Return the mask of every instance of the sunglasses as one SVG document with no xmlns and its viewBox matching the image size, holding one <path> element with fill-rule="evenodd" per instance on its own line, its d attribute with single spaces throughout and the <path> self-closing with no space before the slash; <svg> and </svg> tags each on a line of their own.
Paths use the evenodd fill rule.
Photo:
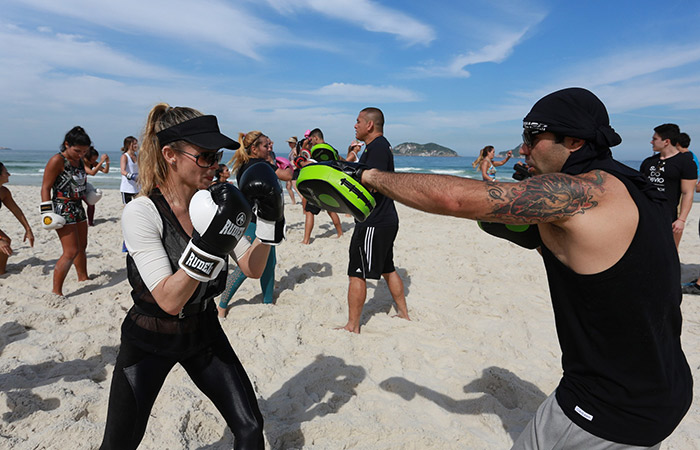
<svg viewBox="0 0 700 450">
<path fill-rule="evenodd" d="M 544 130 L 534 129 L 524 129 L 522 136 L 523 143 L 529 147 L 533 147 L 535 143 L 536 137 L 544 132 Z"/>
<path fill-rule="evenodd" d="M 214 152 L 206 152 L 200 153 L 196 155 L 186 152 L 182 150 L 176 150 L 177 152 L 185 154 L 194 158 L 194 160 L 197 166 L 203 168 L 209 168 L 220 163 L 223 155 L 223 151 L 221 150 Z M 202 163 L 200 163 L 200 158 L 202 159 Z"/>
</svg>

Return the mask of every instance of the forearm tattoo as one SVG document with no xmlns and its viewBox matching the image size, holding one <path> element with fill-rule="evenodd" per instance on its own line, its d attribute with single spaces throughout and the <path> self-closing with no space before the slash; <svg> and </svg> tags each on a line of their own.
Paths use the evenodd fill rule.
<svg viewBox="0 0 700 450">
<path fill-rule="evenodd" d="M 510 185 L 503 183 L 488 183 L 488 193 L 494 207 L 489 215 L 495 219 L 512 218 L 520 218 L 525 222 L 558 220 L 578 214 L 582 214 L 586 211 L 597 206 L 596 196 L 604 191 L 603 183 L 604 177 L 600 171 L 595 171 L 582 176 L 576 177 L 560 173 L 537 176 L 523 182 Z"/>
</svg>

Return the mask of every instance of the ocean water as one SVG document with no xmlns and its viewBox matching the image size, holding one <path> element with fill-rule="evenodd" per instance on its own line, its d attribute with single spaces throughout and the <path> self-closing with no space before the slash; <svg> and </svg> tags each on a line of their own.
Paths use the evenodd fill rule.
<svg viewBox="0 0 700 450">
<path fill-rule="evenodd" d="M 48 160 L 58 150 L 0 150 L 0 160 L 8 169 L 11 175 L 9 185 L 18 185 L 41 186 L 44 168 Z M 442 174 L 477 179 L 481 179 L 481 173 L 471 167 L 475 157 L 437 157 L 395 156 L 395 166 L 397 172 Z M 119 167 L 120 151 L 108 152 L 110 159 L 110 172 L 106 174 L 99 172 L 94 176 L 89 176 L 88 181 L 96 187 L 106 189 L 119 189 L 121 178 Z M 501 181 L 512 181 L 513 165 L 522 159 L 513 158 L 504 165 L 497 168 L 496 180 Z M 642 161 L 621 161 L 631 167 L 638 169 Z M 226 150 L 222 161 L 227 162 L 233 155 L 233 151 Z"/>
</svg>

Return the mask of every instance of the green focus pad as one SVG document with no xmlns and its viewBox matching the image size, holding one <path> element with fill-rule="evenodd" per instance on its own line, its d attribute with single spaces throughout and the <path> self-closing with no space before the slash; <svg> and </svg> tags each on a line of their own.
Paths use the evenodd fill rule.
<svg viewBox="0 0 700 450">
<path fill-rule="evenodd" d="M 541 239 L 537 225 L 507 224 L 481 221 L 477 221 L 479 227 L 487 233 L 500 238 L 505 239 L 522 247 L 530 249 L 534 249 L 542 245 Z"/>
<path fill-rule="evenodd" d="M 376 201 L 366 188 L 351 177 L 341 171 L 326 165 L 312 164 L 304 167 L 300 170 L 297 182 L 297 187 L 300 193 L 311 203 L 325 210 L 339 213 L 350 214 L 360 222 L 364 221 L 370 214 L 376 205 Z"/>
<path fill-rule="evenodd" d="M 310 154 L 311 154 L 311 158 L 318 162 L 330 161 L 335 160 L 339 160 L 338 152 L 333 147 L 326 143 L 321 143 L 323 144 L 318 144 L 312 147 Z"/>
<path fill-rule="evenodd" d="M 530 226 L 530 225 L 525 224 L 525 225 L 506 224 L 505 227 L 509 230 L 516 232 L 524 232 L 528 230 Z"/>
</svg>

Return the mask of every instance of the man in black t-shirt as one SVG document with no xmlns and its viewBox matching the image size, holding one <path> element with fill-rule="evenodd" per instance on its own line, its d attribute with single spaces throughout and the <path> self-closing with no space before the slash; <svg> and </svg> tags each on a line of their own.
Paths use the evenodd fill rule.
<svg viewBox="0 0 700 450">
<path fill-rule="evenodd" d="M 384 278 L 394 301 L 398 312 L 397 316 L 409 320 L 404 292 L 403 282 L 395 269 L 393 259 L 393 244 L 399 229 L 399 220 L 393 200 L 379 193 L 372 193 L 376 201 L 376 206 L 368 218 L 362 223 L 356 222 L 350 246 L 348 271 L 349 281 L 348 295 L 349 315 L 347 324 L 342 328 L 351 332 L 360 333 L 361 314 L 366 297 L 366 278 L 375 279 Z M 390 172 L 394 172 L 394 162 L 390 144 L 383 135 L 384 117 L 382 111 L 376 108 L 365 108 L 358 115 L 355 126 L 356 138 L 366 144 L 365 150 L 361 156 L 359 162 L 371 168 L 375 168 Z"/>
<path fill-rule="evenodd" d="M 655 154 L 642 162 L 640 170 L 659 191 L 665 194 L 667 199 L 666 210 L 672 226 L 676 248 L 678 248 L 687 218 L 692 206 L 695 187 L 697 180 L 697 167 L 690 153 L 680 153 L 676 146 L 680 130 L 676 124 L 664 124 L 653 128 L 655 132 L 651 140 L 652 148 Z"/>
</svg>

